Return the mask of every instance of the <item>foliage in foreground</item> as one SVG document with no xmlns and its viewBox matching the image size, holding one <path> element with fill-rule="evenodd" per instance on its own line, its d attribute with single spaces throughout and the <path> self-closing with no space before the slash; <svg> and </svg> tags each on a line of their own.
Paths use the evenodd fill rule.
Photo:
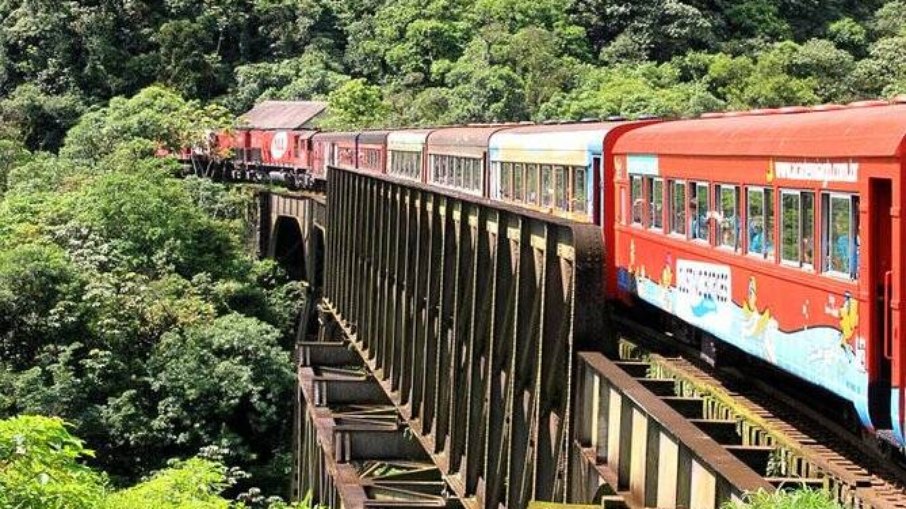
<svg viewBox="0 0 906 509">
<path fill-rule="evenodd" d="M 843 509 L 840 505 L 835 502 L 827 492 L 803 488 L 790 491 L 779 491 L 769 492 L 761 491 L 747 495 L 743 503 L 726 503 L 722 509 Z"/>
<path fill-rule="evenodd" d="M 157 509 L 242 509 L 247 507 L 245 503 L 232 501 L 223 497 L 222 493 L 233 485 L 241 472 L 226 467 L 219 461 L 197 457 L 184 461 L 171 461 L 167 467 L 134 486 L 120 490 L 112 490 L 105 474 L 87 467 L 83 461 L 93 456 L 93 452 L 85 448 L 82 441 L 71 435 L 61 419 L 36 416 L 19 416 L 0 421 L 0 507 L 24 509 L 141 509 L 151 507 Z M 273 499 L 258 502 L 256 506 L 262 509 L 303 509 L 304 504 L 288 505 L 279 500 Z"/>
</svg>

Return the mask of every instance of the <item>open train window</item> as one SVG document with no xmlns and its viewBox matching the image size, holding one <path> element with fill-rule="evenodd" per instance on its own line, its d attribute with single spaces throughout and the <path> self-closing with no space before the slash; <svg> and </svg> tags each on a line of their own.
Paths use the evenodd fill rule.
<svg viewBox="0 0 906 509">
<path fill-rule="evenodd" d="M 663 179 L 657 178 L 648 178 L 649 183 L 648 187 L 649 193 L 648 197 L 649 203 L 648 211 L 649 217 L 648 223 L 650 228 L 655 229 L 663 229 L 663 191 L 664 184 Z"/>
<path fill-rule="evenodd" d="M 499 184 L 498 182 L 500 197 L 505 200 L 512 200 L 512 163 L 497 163 L 499 170 Z"/>
<path fill-rule="evenodd" d="M 669 229 L 671 233 L 685 236 L 686 232 L 686 206 L 687 202 L 686 195 L 686 183 L 682 181 L 674 181 L 669 181 L 668 190 L 670 195 L 669 202 Z"/>
<path fill-rule="evenodd" d="M 850 194 L 836 193 L 824 193 L 822 197 L 822 230 L 823 234 L 822 245 L 822 270 L 834 276 L 855 279 L 858 273 L 859 254 L 858 209 L 858 196 Z"/>
<path fill-rule="evenodd" d="M 523 172 L 523 164 L 515 164 L 513 169 L 514 173 L 514 178 L 513 179 L 514 185 L 514 189 L 513 196 L 515 201 L 520 202 L 524 201 Z"/>
<path fill-rule="evenodd" d="M 709 185 L 704 182 L 695 182 L 690 187 L 691 194 L 689 215 L 690 225 L 690 238 L 710 243 L 710 233 L 708 221 L 708 215 L 710 204 L 710 196 Z"/>
<path fill-rule="evenodd" d="M 720 246 L 732 249 L 737 250 L 739 246 L 739 228 L 740 224 L 739 217 L 739 187 L 730 185 L 718 185 L 719 210 L 718 225 L 720 233 L 718 240 Z"/>
<path fill-rule="evenodd" d="M 573 188 L 573 204 L 574 202 L 573 212 L 585 215 L 588 214 L 587 206 L 588 202 L 587 192 L 586 173 L 587 171 L 585 167 L 575 167 L 573 174 L 574 176 L 572 190 Z"/>
<path fill-rule="evenodd" d="M 552 169 L 550 165 L 541 165 L 541 205 L 546 208 L 553 208 L 554 193 Z"/>
<path fill-rule="evenodd" d="M 784 263 L 809 269 L 813 268 L 814 252 L 814 192 L 783 190 L 781 194 L 781 211 L 782 217 L 781 240 L 781 258 Z"/>
<path fill-rule="evenodd" d="M 555 207 L 563 211 L 568 211 L 568 181 L 565 167 L 561 166 L 553 166 L 554 175 Z"/>
<path fill-rule="evenodd" d="M 526 189 L 525 194 L 525 200 L 528 204 L 537 205 L 538 203 L 538 164 L 525 164 L 526 171 L 525 182 Z"/>
<path fill-rule="evenodd" d="M 773 189 L 749 187 L 747 191 L 747 210 L 746 219 L 747 253 L 767 259 L 772 259 L 774 255 L 774 228 Z"/>
<path fill-rule="evenodd" d="M 642 213 L 644 205 L 642 176 L 633 175 L 631 178 L 631 213 L 632 223 L 635 224 L 641 225 L 643 220 Z"/>
</svg>

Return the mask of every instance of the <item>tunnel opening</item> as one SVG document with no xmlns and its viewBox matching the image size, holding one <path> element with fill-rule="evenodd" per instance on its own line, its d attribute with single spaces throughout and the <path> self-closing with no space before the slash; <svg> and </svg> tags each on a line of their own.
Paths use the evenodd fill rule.
<svg viewBox="0 0 906 509">
<path fill-rule="evenodd" d="M 274 228 L 274 244 L 273 257 L 286 272 L 292 280 L 301 281 L 306 279 L 304 251 L 304 241 L 299 223 L 296 219 L 288 217 L 279 217 Z"/>
</svg>

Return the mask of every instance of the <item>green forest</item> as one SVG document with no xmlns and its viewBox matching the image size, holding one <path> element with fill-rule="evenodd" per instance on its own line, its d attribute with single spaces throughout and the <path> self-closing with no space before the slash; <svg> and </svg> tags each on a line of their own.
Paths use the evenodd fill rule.
<svg viewBox="0 0 906 509">
<path fill-rule="evenodd" d="M 411 125 L 643 115 L 679 116 L 717 110 L 847 101 L 906 93 L 906 2 L 874 0 L 362 0 L 4 0 L 0 4 L 0 118 L 8 136 L 18 136 L 29 149 L 57 151 L 67 131 L 82 115 L 117 96 L 131 96 L 152 83 L 167 86 L 185 97 L 243 113 L 259 99 L 330 99 L 334 114 L 328 126 Z"/>
<path fill-rule="evenodd" d="M 270 495 L 286 496 L 294 373 L 291 358 L 295 317 L 307 291 L 273 262 L 256 260 L 250 247 L 251 191 L 194 178 L 176 179 L 177 162 L 154 156 L 158 149 L 184 147 L 208 130 L 233 125 L 236 116 L 262 99 L 319 99 L 331 104 L 324 127 L 339 128 L 654 115 L 676 117 L 721 110 L 851 101 L 906 93 L 906 1 L 849 0 L 0 0 L 0 508 L 137 507 L 286 507 Z"/>
</svg>

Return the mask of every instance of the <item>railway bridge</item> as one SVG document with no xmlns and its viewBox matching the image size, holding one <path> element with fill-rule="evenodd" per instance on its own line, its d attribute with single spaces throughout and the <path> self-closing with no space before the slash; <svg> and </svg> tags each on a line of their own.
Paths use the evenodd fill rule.
<svg viewBox="0 0 906 509">
<path fill-rule="evenodd" d="M 259 194 L 259 251 L 280 261 L 293 276 L 306 282 L 309 296 L 301 320 L 297 351 L 298 385 L 295 417 L 293 495 L 331 507 L 527 507 L 533 501 L 594 504 L 598 507 L 685 507 L 711 509 L 749 489 L 771 488 L 744 464 L 688 425 L 675 407 L 645 400 L 648 388 L 613 375 L 618 370 L 602 353 L 614 357 L 618 343 L 607 322 L 601 286 L 604 251 L 599 227 L 552 217 L 377 174 L 330 169 L 326 195 L 265 192 Z"/>
</svg>

